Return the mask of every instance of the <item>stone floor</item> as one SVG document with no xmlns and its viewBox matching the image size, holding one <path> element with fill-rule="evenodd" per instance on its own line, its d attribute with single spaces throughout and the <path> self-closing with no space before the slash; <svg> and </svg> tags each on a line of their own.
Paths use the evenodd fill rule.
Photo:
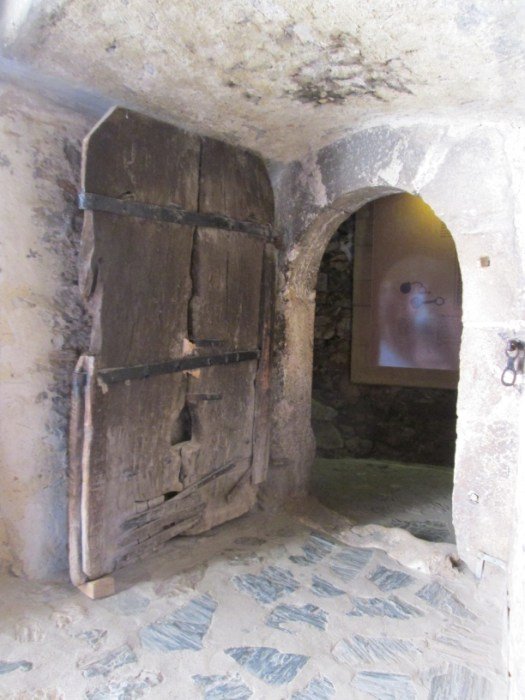
<svg viewBox="0 0 525 700">
<path fill-rule="evenodd" d="M 318 458 L 314 464 L 312 476 L 312 493 L 325 505 L 361 525 L 373 523 L 407 530 L 417 537 L 434 542 L 456 542 L 452 521 L 452 510 L 453 468 L 418 464 L 407 464 L 391 461 L 344 458 L 340 459 L 324 459 Z"/>
<path fill-rule="evenodd" d="M 93 602 L 68 585 L 35 585 L 8 576 L 0 584 L 0 698 L 14 700 L 128 700 L 138 698 L 228 700 L 259 699 L 340 700 L 502 700 L 506 695 L 501 666 L 501 608 L 493 601 L 506 599 L 498 573 L 480 583 L 452 562 L 454 545 L 422 542 L 405 531 L 377 526 L 355 527 L 348 520 L 314 503 L 302 503 L 300 512 L 255 512 L 197 538 L 179 538 L 145 561 L 120 571 L 116 596 Z"/>
</svg>

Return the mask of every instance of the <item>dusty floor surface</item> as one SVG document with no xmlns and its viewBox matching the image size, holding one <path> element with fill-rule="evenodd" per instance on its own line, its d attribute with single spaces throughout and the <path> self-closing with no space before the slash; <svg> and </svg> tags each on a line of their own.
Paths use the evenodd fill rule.
<svg viewBox="0 0 525 700">
<path fill-rule="evenodd" d="M 407 530 L 419 538 L 434 542 L 456 542 L 452 521 L 452 510 L 453 468 L 418 464 L 405 464 L 393 461 L 344 458 L 340 459 L 319 459 L 315 461 L 312 476 L 311 491 L 323 504 L 361 525 L 374 523 L 389 527 L 397 527 Z"/>
<path fill-rule="evenodd" d="M 35 585 L 7 576 L 0 584 L 0 699 L 128 700 L 138 698 L 229 700 L 257 699 L 330 700 L 393 699 L 500 700 L 506 696 L 501 668 L 500 633 L 502 614 L 493 599 L 505 600 L 501 580 L 495 575 L 479 584 L 471 575 L 451 565 L 447 555 L 455 549 L 451 545 L 425 543 L 400 530 L 377 527 L 353 527 L 349 521 L 314 503 L 301 503 L 301 514 L 255 512 L 198 538 L 179 538 L 144 562 L 128 567 L 119 574 L 117 595 L 93 602 L 68 585 Z"/>
</svg>

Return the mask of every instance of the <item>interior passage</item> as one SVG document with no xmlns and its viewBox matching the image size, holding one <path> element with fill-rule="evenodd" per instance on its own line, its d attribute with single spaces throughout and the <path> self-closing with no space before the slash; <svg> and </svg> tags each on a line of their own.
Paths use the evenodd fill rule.
<svg viewBox="0 0 525 700">
<path fill-rule="evenodd" d="M 409 195 L 397 195 L 371 203 L 344 222 L 331 238 L 322 260 L 317 280 L 314 350 L 312 421 L 318 451 L 312 479 L 313 493 L 331 507 L 361 524 L 374 523 L 407 529 L 416 536 L 433 541 L 454 542 L 451 507 L 456 428 L 458 352 L 461 329 L 461 281 L 454 243 L 447 229 L 422 201 Z"/>
</svg>

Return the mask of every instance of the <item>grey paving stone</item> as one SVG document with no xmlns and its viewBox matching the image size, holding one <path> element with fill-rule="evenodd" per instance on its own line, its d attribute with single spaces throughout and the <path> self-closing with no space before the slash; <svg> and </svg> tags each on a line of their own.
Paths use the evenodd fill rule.
<svg viewBox="0 0 525 700">
<path fill-rule="evenodd" d="M 282 626 L 288 622 L 299 622 L 308 624 L 321 630 L 326 629 L 327 617 L 327 613 L 318 607 L 311 604 L 300 606 L 281 604 L 274 609 L 268 618 L 266 624 L 271 627 L 287 632 L 292 632 Z"/>
<path fill-rule="evenodd" d="M 262 570 L 260 574 L 244 574 L 233 577 L 232 582 L 239 591 L 249 594 L 259 602 L 264 604 L 274 602 L 285 594 L 293 592 L 299 588 L 299 584 L 295 579 L 292 573 L 279 567 L 270 566 Z"/>
<path fill-rule="evenodd" d="M 148 694 L 150 689 L 160 684 L 163 680 L 163 674 L 143 671 L 137 676 L 128 678 L 121 680 L 112 680 L 106 685 L 96 689 L 87 691 L 85 697 L 89 700 L 134 700 Z"/>
<path fill-rule="evenodd" d="M 392 638 L 370 638 L 359 635 L 354 635 L 349 640 L 343 639 L 334 647 L 333 652 L 334 657 L 338 660 L 353 665 L 357 662 L 374 663 L 379 661 L 397 663 L 408 656 L 413 657 L 420 653 L 417 648 L 411 641 Z"/>
<path fill-rule="evenodd" d="M 384 592 L 387 592 L 408 586 L 415 581 L 414 577 L 406 573 L 388 568 L 380 565 L 368 577 L 378 588 Z"/>
<path fill-rule="evenodd" d="M 33 668 L 33 664 L 31 662 L 24 660 L 13 662 L 9 662 L 0 660 L 0 675 L 7 674 L 17 670 L 25 671 L 29 671 Z"/>
<path fill-rule="evenodd" d="M 333 551 L 334 547 L 334 543 L 321 533 L 312 532 L 308 540 L 303 547 L 304 555 L 293 555 L 289 557 L 291 561 L 299 565 L 306 566 L 312 564 L 317 563 Z"/>
<path fill-rule="evenodd" d="M 435 639 L 439 646 L 437 648 L 442 653 L 449 657 L 453 657 L 454 661 L 464 662 L 466 658 L 477 656 L 480 662 L 484 663 L 483 659 L 487 659 L 494 655 L 497 642 L 493 639 L 485 635 L 481 636 L 473 635 L 471 631 L 461 626 L 461 623 L 456 625 L 452 623 L 447 625 L 445 630 L 441 633 L 436 635 Z"/>
<path fill-rule="evenodd" d="M 365 671 L 356 674 L 352 683 L 355 688 L 370 695 L 378 700 L 415 700 L 416 696 L 415 689 L 410 677 L 404 675 L 370 671 Z"/>
<path fill-rule="evenodd" d="M 81 632 L 76 635 L 77 638 L 88 643 L 94 650 L 99 649 L 107 638 L 107 630 L 99 629 L 92 629 Z"/>
<path fill-rule="evenodd" d="M 341 596 L 346 592 L 336 587 L 329 582 L 322 578 L 318 576 L 314 575 L 312 578 L 312 586 L 311 588 L 314 594 L 321 597 L 328 597 L 326 598 Z"/>
<path fill-rule="evenodd" d="M 460 665 L 450 664 L 446 672 L 432 677 L 429 700 L 495 700 L 491 683 L 487 679 Z"/>
<path fill-rule="evenodd" d="M 386 617 L 403 620 L 413 617 L 419 617 L 423 615 L 422 611 L 393 595 L 386 598 L 351 598 L 355 608 L 346 614 L 351 617 L 371 616 L 372 617 Z"/>
<path fill-rule="evenodd" d="M 353 580 L 369 562 L 373 554 L 373 550 L 364 548 L 349 547 L 345 547 L 345 549 L 334 556 L 330 564 L 330 569 L 337 577 L 346 582 Z"/>
<path fill-rule="evenodd" d="M 260 679 L 271 685 L 281 685 L 291 682 L 307 662 L 309 657 L 297 654 L 283 653 L 274 648 L 266 647 L 239 647 L 226 649 L 226 652 L 242 666 Z"/>
<path fill-rule="evenodd" d="M 476 620 L 476 616 L 464 606 L 457 597 L 439 583 L 433 582 L 420 589 L 416 594 L 419 598 L 425 601 L 434 608 L 444 613 L 454 615 L 463 619 Z"/>
<path fill-rule="evenodd" d="M 114 670 L 129 663 L 133 663 L 137 661 L 137 657 L 129 645 L 126 644 L 105 654 L 97 660 L 82 667 L 82 673 L 84 677 L 88 678 L 100 675 L 105 676 Z"/>
<path fill-rule="evenodd" d="M 233 676 L 223 675 L 216 675 L 210 676 L 196 675 L 192 677 L 196 684 L 204 688 L 204 696 L 205 700 L 246 700 L 252 696 L 253 692 L 242 680 L 238 675 Z"/>
<path fill-rule="evenodd" d="M 396 527 L 407 530 L 414 536 L 427 541 L 434 542 L 454 542 L 454 537 L 446 523 L 441 521 L 410 521 L 393 519 L 389 522 L 392 527 Z"/>
<path fill-rule="evenodd" d="M 201 650 L 203 639 L 209 629 L 217 604 L 209 595 L 202 595 L 192 600 L 186 605 L 173 613 L 141 629 L 139 635 L 143 646 L 149 649 L 163 651 L 192 650 Z"/>
<path fill-rule="evenodd" d="M 329 700 L 335 695 L 335 687 L 327 677 L 314 678 L 302 691 L 297 691 L 292 694 L 292 700 Z"/>
</svg>

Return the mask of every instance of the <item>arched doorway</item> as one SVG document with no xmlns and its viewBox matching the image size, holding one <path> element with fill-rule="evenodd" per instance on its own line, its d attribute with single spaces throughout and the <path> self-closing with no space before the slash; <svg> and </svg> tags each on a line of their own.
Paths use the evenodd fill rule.
<svg viewBox="0 0 525 700">
<path fill-rule="evenodd" d="M 461 321 L 461 278 L 454 241 L 447 228 L 420 198 L 405 193 L 374 200 L 357 211 L 338 227 L 326 247 L 317 276 L 314 325 L 312 422 L 317 448 L 311 483 L 312 492 L 325 504 L 360 524 L 372 523 L 405 529 L 424 540 L 454 542 L 452 498 Z"/>
</svg>

